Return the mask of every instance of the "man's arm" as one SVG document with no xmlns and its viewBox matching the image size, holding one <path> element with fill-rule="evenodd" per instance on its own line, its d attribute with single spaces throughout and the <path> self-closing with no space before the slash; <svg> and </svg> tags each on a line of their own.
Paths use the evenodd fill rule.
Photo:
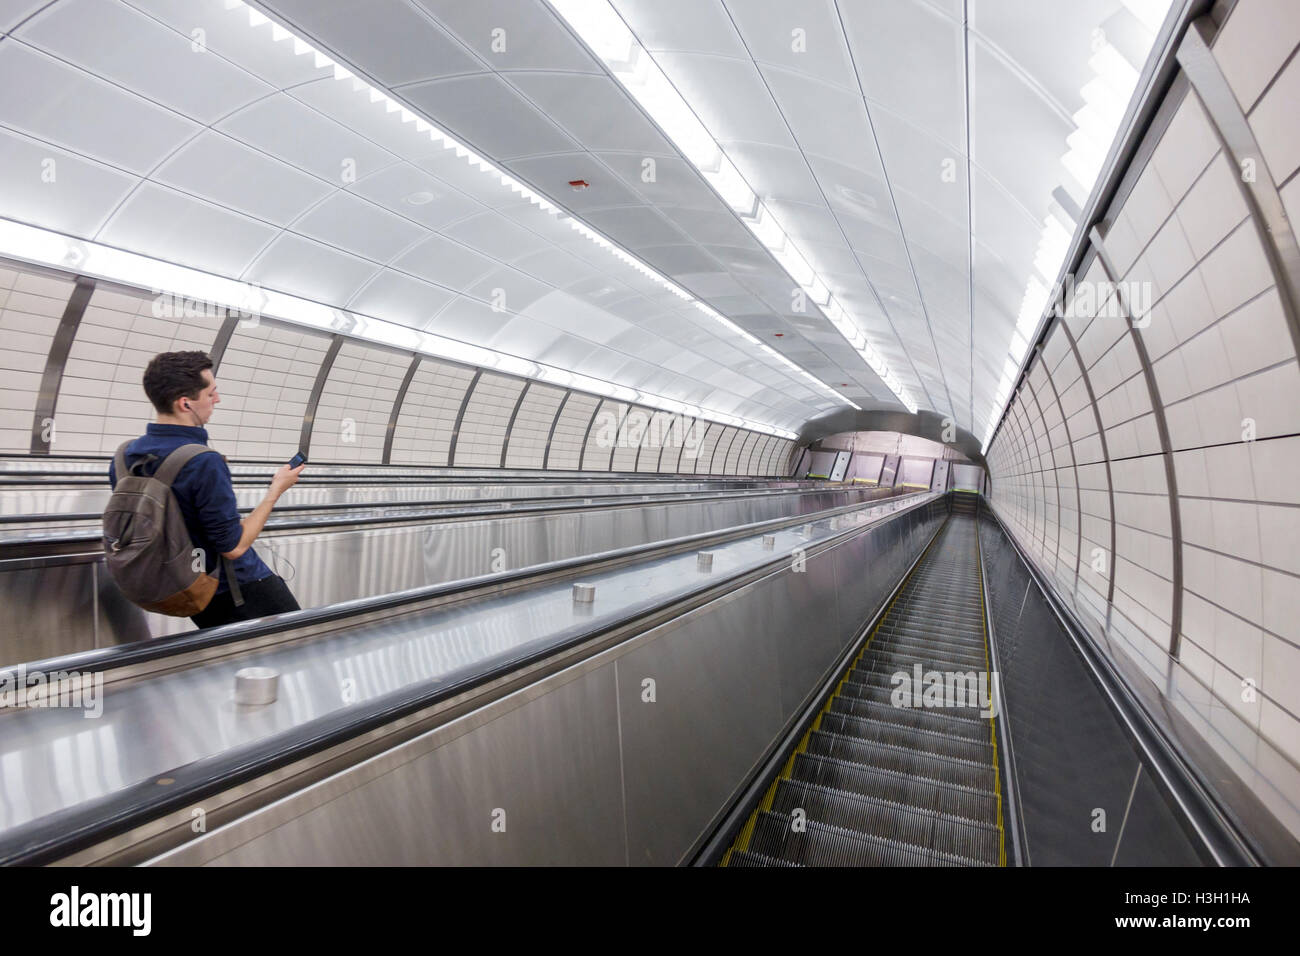
<svg viewBox="0 0 1300 956">
<path fill-rule="evenodd" d="M 241 532 L 237 545 L 229 551 L 222 552 L 222 556 L 234 561 L 247 552 L 261 532 L 280 496 L 297 481 L 306 464 L 291 470 L 287 464 L 279 469 L 273 477 L 267 494 L 254 510 L 240 522 Z"/>
</svg>

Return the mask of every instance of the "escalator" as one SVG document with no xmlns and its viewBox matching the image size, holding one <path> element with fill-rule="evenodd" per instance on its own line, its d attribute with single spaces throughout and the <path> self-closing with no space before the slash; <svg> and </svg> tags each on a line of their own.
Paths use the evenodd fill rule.
<svg viewBox="0 0 1300 956">
<path fill-rule="evenodd" d="M 883 615 L 720 862 L 725 866 L 857 865 L 930 866 L 999 866 L 1006 862 L 995 721 L 985 618 L 974 496 L 957 495 L 952 514 Z"/>
</svg>

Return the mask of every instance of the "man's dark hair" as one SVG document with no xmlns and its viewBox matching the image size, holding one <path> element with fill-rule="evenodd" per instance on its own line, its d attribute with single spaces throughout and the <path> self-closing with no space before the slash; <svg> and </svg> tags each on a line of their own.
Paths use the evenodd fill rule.
<svg viewBox="0 0 1300 956">
<path fill-rule="evenodd" d="M 157 354 L 150 362 L 143 375 L 144 390 L 151 403 L 162 414 L 173 414 L 173 403 L 181 397 L 197 399 L 206 384 L 201 372 L 213 368 L 213 362 L 206 353 L 199 351 L 183 351 Z"/>
</svg>

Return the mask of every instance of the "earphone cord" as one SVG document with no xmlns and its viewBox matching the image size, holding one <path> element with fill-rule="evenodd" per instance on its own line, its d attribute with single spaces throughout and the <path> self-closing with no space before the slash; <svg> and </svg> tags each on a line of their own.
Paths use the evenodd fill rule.
<svg viewBox="0 0 1300 956">
<path fill-rule="evenodd" d="M 296 575 L 296 569 L 288 559 L 288 558 L 278 553 L 274 544 L 268 542 L 266 546 L 269 555 L 271 559 L 272 571 L 278 575 L 287 583 L 293 580 Z M 281 561 L 288 568 L 289 572 L 287 577 L 281 573 L 280 568 Z"/>
</svg>

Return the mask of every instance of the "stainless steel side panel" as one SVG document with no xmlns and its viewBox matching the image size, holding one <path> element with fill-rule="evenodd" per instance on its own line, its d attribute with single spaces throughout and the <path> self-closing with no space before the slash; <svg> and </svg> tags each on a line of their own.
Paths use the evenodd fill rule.
<svg viewBox="0 0 1300 956">
<path fill-rule="evenodd" d="M 498 517 L 322 532 L 306 530 L 263 534 L 254 548 L 272 570 L 282 575 L 302 607 L 314 607 L 629 546 L 868 500 L 875 492 L 863 488 L 704 501 L 687 500 L 632 507 L 535 515 L 504 512 Z M 80 556 L 0 562 L 0 599 L 6 612 L 0 619 L 0 666 L 193 630 L 190 620 L 145 613 L 121 598 L 100 560 Z"/>
<path fill-rule="evenodd" d="M 708 612 L 690 614 L 653 632 L 653 639 L 619 660 L 619 707 L 624 759 L 623 770 L 630 860 L 638 864 L 673 865 L 701 829 L 700 808 L 718 808 L 750 768 L 754 757 L 777 735 L 782 724 L 781 679 L 777 645 L 801 629 L 794 609 L 780 603 L 772 586 L 750 586 L 710 606 Z M 828 573 L 829 561 L 818 561 L 815 573 Z M 652 685 L 656 696 L 652 703 L 644 698 Z"/>
<path fill-rule="evenodd" d="M 785 567 L 671 621 L 458 720 L 416 738 L 220 828 L 153 861 L 160 864 L 329 865 L 396 864 L 673 864 L 681 861 L 782 729 L 793 708 L 811 691 L 866 620 L 856 599 L 837 609 L 836 598 L 859 581 L 881 595 L 894 583 L 881 568 L 906 568 L 944 517 L 942 501 L 936 500 L 858 537 L 878 540 L 877 564 L 860 566 L 852 546 L 808 558 L 803 572 Z M 506 833 L 492 832 L 492 813 L 505 810 Z"/>
<path fill-rule="evenodd" d="M 255 840 L 238 845 L 210 860 L 213 865 L 250 866 L 286 865 L 624 865 L 627 861 L 621 809 L 618 724 L 612 663 L 559 684 L 544 696 L 528 699 L 486 723 L 396 765 L 377 767 L 378 776 L 356 788 L 354 772 L 325 782 L 313 796 L 321 803 L 310 813 L 291 817 Z M 573 728 L 563 735 L 538 733 L 539 728 Z"/>
</svg>

